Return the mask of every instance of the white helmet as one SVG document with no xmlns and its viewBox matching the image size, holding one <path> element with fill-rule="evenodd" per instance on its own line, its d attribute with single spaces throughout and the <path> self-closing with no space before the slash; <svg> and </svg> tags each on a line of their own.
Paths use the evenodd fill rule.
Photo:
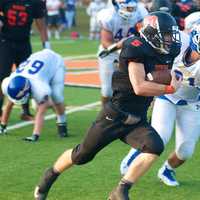
<svg viewBox="0 0 200 200">
<path fill-rule="evenodd" d="M 192 28 L 194 24 L 199 23 L 200 21 L 200 11 L 196 12 L 195 12 L 189 15 L 185 18 L 185 29 L 189 31 L 191 31 Z"/>
<path fill-rule="evenodd" d="M 137 0 L 112 0 L 113 5 L 115 8 L 115 9 L 122 18 L 126 20 L 130 19 L 132 17 L 133 13 L 137 8 Z"/>
</svg>

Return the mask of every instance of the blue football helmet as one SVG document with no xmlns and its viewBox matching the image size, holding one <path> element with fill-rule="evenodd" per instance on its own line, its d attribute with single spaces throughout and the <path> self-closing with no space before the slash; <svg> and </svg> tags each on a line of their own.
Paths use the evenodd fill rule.
<svg viewBox="0 0 200 200">
<path fill-rule="evenodd" d="M 195 51 L 200 54 L 200 23 L 194 25 L 190 34 L 190 46 L 191 50 Z"/>
<path fill-rule="evenodd" d="M 28 100 L 30 96 L 31 92 L 31 86 L 30 81 L 26 78 L 22 76 L 17 76 L 10 79 L 7 85 L 7 92 L 8 97 L 13 103 L 18 104 L 25 104 Z"/>
<path fill-rule="evenodd" d="M 137 8 L 137 0 L 112 0 L 113 5 L 116 11 L 118 12 L 119 16 L 121 16 L 123 19 L 128 20 L 132 17 L 133 13 Z"/>
</svg>

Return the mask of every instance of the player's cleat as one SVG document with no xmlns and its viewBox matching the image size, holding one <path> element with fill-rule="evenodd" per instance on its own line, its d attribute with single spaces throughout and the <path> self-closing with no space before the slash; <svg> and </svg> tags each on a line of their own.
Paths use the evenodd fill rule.
<svg viewBox="0 0 200 200">
<path fill-rule="evenodd" d="M 125 186 L 120 185 L 116 187 L 110 194 L 108 200 L 130 200 L 128 193 L 128 188 L 123 187 Z"/>
<path fill-rule="evenodd" d="M 159 169 L 158 173 L 158 177 L 162 182 L 168 186 L 173 186 L 171 187 L 179 186 L 179 182 L 176 180 L 175 171 L 172 169 L 168 169 L 166 165 L 164 165 Z"/>
<path fill-rule="evenodd" d="M 32 114 L 28 114 L 22 113 L 20 117 L 22 119 L 20 120 L 27 121 L 34 121 L 34 116 Z"/>
<path fill-rule="evenodd" d="M 34 134 L 31 136 L 23 138 L 24 141 L 33 142 L 37 142 L 39 138 L 39 135 Z"/>
<path fill-rule="evenodd" d="M 4 135 L 7 134 L 7 127 L 6 129 L 7 126 L 3 124 L 0 124 L 0 135 Z"/>
<path fill-rule="evenodd" d="M 36 187 L 34 191 L 34 196 L 35 200 L 45 200 L 47 197 L 49 191 L 52 185 L 56 180 L 59 175 L 60 174 L 56 172 L 52 169 L 54 168 L 50 168 L 46 170 L 45 173 L 40 182 Z"/>
<path fill-rule="evenodd" d="M 65 123 L 57 123 L 58 133 L 60 137 L 67 137 L 68 135 L 67 124 Z"/>
<path fill-rule="evenodd" d="M 35 200 L 45 200 L 47 196 L 48 193 L 44 193 L 40 192 L 40 190 L 39 186 L 36 186 L 34 193 L 34 196 Z"/>
</svg>

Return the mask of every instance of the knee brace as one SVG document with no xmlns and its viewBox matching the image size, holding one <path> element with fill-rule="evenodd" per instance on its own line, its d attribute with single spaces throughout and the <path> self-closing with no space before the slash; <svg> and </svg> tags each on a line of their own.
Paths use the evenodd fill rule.
<svg viewBox="0 0 200 200">
<path fill-rule="evenodd" d="M 88 151 L 87 148 L 86 148 L 82 146 L 84 145 L 80 144 L 78 145 L 73 149 L 72 154 L 72 160 L 74 164 L 79 165 L 85 164 L 92 160 L 94 158 L 95 154 L 91 152 Z"/>
<path fill-rule="evenodd" d="M 178 148 L 176 148 L 176 152 L 177 156 L 180 160 L 186 160 L 192 157 L 192 155 L 194 151 L 195 146 L 195 142 L 193 141 L 189 141 L 185 142 L 181 144 L 180 144 Z"/>
</svg>

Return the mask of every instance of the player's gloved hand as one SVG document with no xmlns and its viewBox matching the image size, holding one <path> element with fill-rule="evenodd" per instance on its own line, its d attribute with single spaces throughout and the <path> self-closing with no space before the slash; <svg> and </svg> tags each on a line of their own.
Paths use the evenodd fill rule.
<svg viewBox="0 0 200 200">
<path fill-rule="evenodd" d="M 7 134 L 7 128 L 6 130 L 7 125 L 1 124 L 0 125 L 0 135 L 4 135 Z"/>
<path fill-rule="evenodd" d="M 117 50 L 118 50 L 118 44 L 116 43 L 113 44 L 108 47 L 109 48 L 104 49 L 98 53 L 98 56 L 101 58 L 103 58 L 107 56 L 111 53 Z"/>
<path fill-rule="evenodd" d="M 174 71 L 171 72 L 172 77 L 170 85 L 174 88 L 175 91 L 177 91 L 177 89 L 181 86 L 183 79 L 182 75 L 181 77 L 179 73 L 179 75 L 177 75 L 178 73 Z"/>
<path fill-rule="evenodd" d="M 109 55 L 110 53 L 108 49 L 104 49 L 98 53 L 98 57 L 103 58 Z"/>
</svg>

